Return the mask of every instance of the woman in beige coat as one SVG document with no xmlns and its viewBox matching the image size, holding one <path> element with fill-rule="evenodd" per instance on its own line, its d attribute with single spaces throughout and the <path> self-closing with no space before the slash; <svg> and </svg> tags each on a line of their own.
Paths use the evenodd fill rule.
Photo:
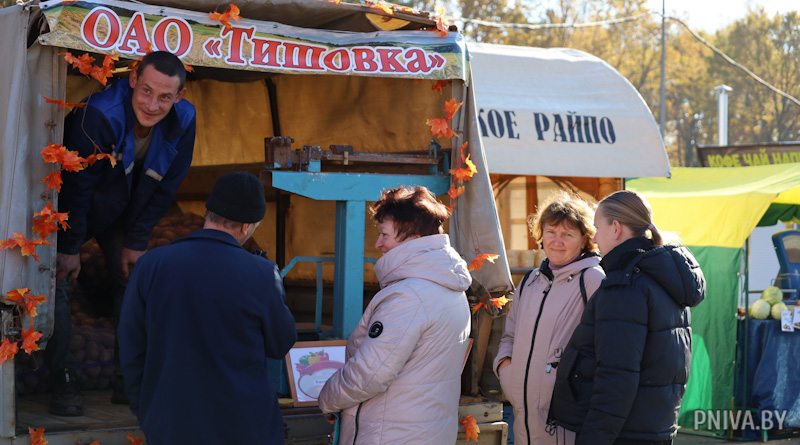
<svg viewBox="0 0 800 445">
<path fill-rule="evenodd" d="M 371 208 L 380 234 L 374 246 L 384 254 L 376 263 L 375 270 L 381 288 L 368 305 L 359 324 L 347 341 L 345 365 L 327 381 L 319 396 L 319 406 L 324 413 L 341 412 L 341 432 L 338 445 L 418 445 L 425 444 L 438 445 L 455 444 L 457 436 L 461 371 L 470 331 L 470 312 L 464 291 L 471 285 L 471 278 L 465 262 L 450 245 L 448 235 L 443 234 L 442 224 L 448 216 L 448 210 L 425 187 L 390 189 Z"/>
<path fill-rule="evenodd" d="M 564 193 L 543 204 L 528 220 L 532 235 L 544 250 L 547 257 L 538 269 L 528 273 L 522 280 L 506 320 L 505 329 L 493 367 L 506 397 L 514 408 L 514 445 L 572 445 L 575 440 L 574 434 L 561 428 L 557 430 L 547 426 L 548 413 L 560 356 L 579 321 L 587 300 L 599 286 L 604 276 L 593 239 L 595 230 L 592 224 L 594 212 L 586 202 L 577 197 L 572 197 Z"/>
</svg>

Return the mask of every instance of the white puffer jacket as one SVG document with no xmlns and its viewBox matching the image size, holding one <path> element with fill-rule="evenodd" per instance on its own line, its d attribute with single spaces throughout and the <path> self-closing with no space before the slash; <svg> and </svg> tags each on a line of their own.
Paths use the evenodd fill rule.
<svg viewBox="0 0 800 445">
<path fill-rule="evenodd" d="M 472 282 L 466 264 L 450 245 L 448 235 L 432 235 L 406 241 L 390 250 L 377 261 L 375 270 L 382 289 L 370 302 L 359 324 L 348 340 L 345 365 L 328 380 L 319 397 L 319 405 L 325 413 L 342 411 L 340 445 L 421 444 L 455 444 L 458 427 L 458 410 L 462 366 L 470 330 L 470 312 L 464 292 Z"/>
</svg>

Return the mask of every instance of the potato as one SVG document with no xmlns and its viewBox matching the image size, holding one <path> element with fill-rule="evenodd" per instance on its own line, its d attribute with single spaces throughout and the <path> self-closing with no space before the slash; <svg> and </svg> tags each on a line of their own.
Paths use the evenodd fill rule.
<svg viewBox="0 0 800 445">
<path fill-rule="evenodd" d="M 86 350 L 86 357 L 85 361 L 94 362 L 98 361 L 99 357 L 100 349 L 98 344 L 92 340 L 87 343 Z"/>
</svg>

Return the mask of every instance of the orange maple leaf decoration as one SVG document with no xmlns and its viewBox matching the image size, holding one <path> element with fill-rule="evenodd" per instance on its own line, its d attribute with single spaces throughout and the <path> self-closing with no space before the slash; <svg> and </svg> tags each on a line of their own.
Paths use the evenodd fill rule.
<svg viewBox="0 0 800 445">
<path fill-rule="evenodd" d="M 446 101 L 444 107 L 445 115 L 445 119 L 450 120 L 454 117 L 455 113 L 460 109 L 464 102 L 457 102 L 455 98 L 451 98 L 450 100 Z"/>
<path fill-rule="evenodd" d="M 42 210 L 34 214 L 33 223 L 33 232 L 37 234 L 42 238 L 46 238 L 51 234 L 57 231 L 59 225 L 65 232 L 69 227 L 67 222 L 68 218 L 68 212 L 57 212 L 53 207 L 51 202 L 48 202 Z"/>
<path fill-rule="evenodd" d="M 461 419 L 459 423 L 464 427 L 465 433 L 465 441 L 469 442 L 472 441 L 478 442 L 478 438 L 480 433 L 480 429 L 475 418 L 471 415 L 468 415 Z"/>
<path fill-rule="evenodd" d="M 214 12 L 209 13 L 209 18 L 212 20 L 216 20 L 220 22 L 226 29 L 232 29 L 232 25 L 230 23 L 231 20 L 234 20 L 238 24 L 240 20 L 240 10 L 235 4 L 231 3 L 226 11 L 222 13 Z"/>
<path fill-rule="evenodd" d="M 87 53 L 82 54 L 80 57 L 76 57 L 70 52 L 68 51 L 64 53 L 63 52 L 65 61 L 80 72 L 81 74 L 88 75 L 92 72 L 93 64 L 95 59 Z"/>
<path fill-rule="evenodd" d="M 456 181 L 467 181 L 471 179 L 473 175 L 477 173 L 477 169 L 474 163 L 470 159 L 468 154 L 465 161 L 466 168 L 451 169 L 450 173 Z"/>
<path fill-rule="evenodd" d="M 433 85 L 431 88 L 434 91 L 438 91 L 436 92 L 442 93 L 444 88 L 450 84 L 450 80 L 437 80 Z"/>
<path fill-rule="evenodd" d="M 133 436 L 129 433 L 127 436 L 127 440 L 129 441 L 131 445 L 140 445 L 144 442 L 145 438 L 137 438 Z"/>
<path fill-rule="evenodd" d="M 485 308 L 488 309 L 488 307 L 486 303 L 484 302 L 479 302 L 474 306 L 472 310 L 472 314 L 475 315 L 481 308 Z"/>
<path fill-rule="evenodd" d="M 88 156 L 86 159 L 87 165 L 91 166 L 92 165 L 99 160 L 104 159 L 108 159 L 112 167 L 115 167 L 117 162 L 116 158 L 109 153 L 105 153 L 99 152 Z"/>
<path fill-rule="evenodd" d="M 436 22 L 436 26 L 440 36 L 444 37 L 447 36 L 449 29 L 449 21 L 445 17 L 445 9 L 440 5 L 436 7 L 435 14 L 437 15 Z"/>
<path fill-rule="evenodd" d="M 465 141 L 459 148 L 460 159 L 464 158 L 466 153 L 466 150 L 468 146 L 468 141 Z"/>
<path fill-rule="evenodd" d="M 18 288 L 10 291 L 6 294 L 6 298 L 11 301 L 15 303 L 22 304 L 24 297 L 30 292 L 30 288 Z"/>
<path fill-rule="evenodd" d="M 112 76 L 112 72 L 116 61 L 120 59 L 118 55 L 105 55 L 101 66 L 94 65 L 95 59 L 86 52 L 79 57 L 75 57 L 70 51 L 63 53 L 65 61 L 78 70 L 81 74 L 92 77 L 104 86 L 107 84 L 107 79 Z"/>
<path fill-rule="evenodd" d="M 451 138 L 455 136 L 455 132 L 451 129 L 449 123 L 449 119 L 443 118 L 435 118 L 426 120 L 426 124 L 431 127 L 431 134 L 436 137 Z"/>
<path fill-rule="evenodd" d="M 39 258 L 36 252 L 36 246 L 49 244 L 48 240 L 40 239 L 28 240 L 22 233 L 16 232 L 9 239 L 0 241 L 0 250 L 3 250 L 13 248 L 20 248 L 20 252 L 22 256 L 32 256 L 38 263 Z"/>
<path fill-rule="evenodd" d="M 495 254 L 482 253 L 473 259 L 468 266 L 468 271 L 476 271 L 481 269 L 485 261 L 493 263 L 499 258 L 499 255 Z"/>
<path fill-rule="evenodd" d="M 49 144 L 41 150 L 40 154 L 43 159 L 46 163 L 59 163 L 62 155 L 62 151 L 67 149 L 61 145 L 57 144 Z"/>
<path fill-rule="evenodd" d="M 2 340 L 2 343 L 0 343 L 0 364 L 1 364 L 8 360 L 13 358 L 17 353 L 19 349 L 16 342 L 10 342 L 7 338 Z"/>
<path fill-rule="evenodd" d="M 102 66 L 98 67 L 93 65 L 91 71 L 89 75 L 96 80 L 103 86 L 107 85 L 107 79 L 111 77 L 115 66 L 115 62 L 119 60 L 119 57 L 116 55 L 105 55 L 103 61 Z"/>
<path fill-rule="evenodd" d="M 30 437 L 30 445 L 48 445 L 48 440 L 44 438 L 44 434 L 45 430 L 44 428 L 35 428 L 29 427 L 28 430 Z"/>
<path fill-rule="evenodd" d="M 83 108 L 86 104 L 81 102 L 75 103 L 70 103 L 63 100 L 53 99 L 46 96 L 42 96 L 45 100 L 46 103 L 53 104 L 59 106 L 63 108 Z"/>
<path fill-rule="evenodd" d="M 37 341 L 42 337 L 42 333 L 38 332 L 32 327 L 27 329 L 23 329 L 22 334 L 22 348 L 29 356 L 32 352 L 40 349 Z"/>
<path fill-rule="evenodd" d="M 60 192 L 63 181 L 61 177 L 61 173 L 59 169 L 45 176 L 41 181 L 46 184 L 48 189 L 53 189 Z"/>
<path fill-rule="evenodd" d="M 448 196 L 452 199 L 450 200 L 454 200 L 460 196 L 465 192 L 465 187 L 463 186 L 458 186 L 457 187 L 455 183 L 453 183 L 448 191 Z"/>
<path fill-rule="evenodd" d="M 43 149 L 40 153 L 44 161 L 48 163 L 56 163 L 60 164 L 64 170 L 75 172 L 82 170 L 86 167 L 86 159 L 80 157 L 77 151 L 69 150 L 64 145 L 54 144 L 50 144 Z"/>
<path fill-rule="evenodd" d="M 11 291 L 6 294 L 6 299 L 19 305 L 24 307 L 26 312 L 31 317 L 35 317 L 37 314 L 37 307 L 45 301 L 46 297 L 43 295 L 29 295 L 31 289 L 27 288 L 19 288 Z"/>
<path fill-rule="evenodd" d="M 449 123 L 452 119 L 457 111 L 463 104 L 463 102 L 457 102 L 455 98 L 452 98 L 444 103 L 444 108 L 445 116 L 440 118 L 427 119 L 425 123 L 431 127 L 431 133 L 434 137 L 453 138 L 457 133 L 451 128 Z"/>
<path fill-rule="evenodd" d="M 464 162 L 468 169 L 472 174 L 471 176 L 470 174 L 470 178 L 475 174 L 477 173 L 477 169 L 476 165 L 472 162 L 468 154 Z M 463 150 L 463 146 L 462 144 L 462 148 Z"/>
<path fill-rule="evenodd" d="M 505 295 L 500 297 L 494 298 L 490 298 L 489 301 L 492 305 L 498 309 L 502 309 L 507 303 L 511 301 L 512 300 L 508 299 Z"/>
<path fill-rule="evenodd" d="M 71 172 L 75 172 L 83 170 L 86 166 L 86 160 L 78 155 L 77 151 L 70 150 L 66 150 L 63 156 L 60 160 L 61 165 L 64 170 Z"/>
</svg>

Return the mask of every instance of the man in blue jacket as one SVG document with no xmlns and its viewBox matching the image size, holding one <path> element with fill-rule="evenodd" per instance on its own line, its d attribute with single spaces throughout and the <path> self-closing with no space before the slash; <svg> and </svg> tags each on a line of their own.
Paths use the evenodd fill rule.
<svg viewBox="0 0 800 445">
<path fill-rule="evenodd" d="M 249 253 L 241 246 L 253 233 L 265 214 L 264 188 L 252 173 L 229 173 L 217 181 L 206 203 L 207 212 L 204 228 L 167 246 L 154 249 L 142 257 L 134 270 L 125 296 L 118 330 L 121 364 L 131 409 L 137 415 L 148 444 L 261 444 L 279 445 L 284 443 L 283 425 L 275 392 L 267 371 L 267 358 L 282 359 L 297 339 L 294 320 L 285 303 L 282 282 L 275 264 L 262 257 Z"/>
<path fill-rule="evenodd" d="M 80 246 L 88 240 L 95 237 L 103 251 L 114 287 L 114 314 L 117 319 L 129 273 L 133 266 L 144 253 L 153 227 L 166 212 L 191 164 L 196 128 L 194 106 L 184 99 L 186 72 L 181 61 L 169 52 L 158 51 L 146 55 L 129 78 L 117 80 L 106 89 L 87 98 L 83 108 L 77 108 L 68 115 L 65 124 L 64 145 L 84 157 L 96 153 L 108 153 L 117 160 L 115 168 L 107 161 L 98 162 L 82 171 L 63 174 L 63 185 L 59 195 L 59 212 L 69 212 L 70 230 L 58 234 L 57 257 L 57 281 L 54 330 L 46 351 L 46 360 L 53 376 L 53 392 L 50 403 L 50 413 L 74 417 L 83 413 L 82 400 L 75 384 L 75 377 L 68 351 L 71 332 L 69 304 L 70 282 L 74 282 L 80 271 Z M 112 401 L 125 403 L 121 379 L 118 376 Z"/>
</svg>

